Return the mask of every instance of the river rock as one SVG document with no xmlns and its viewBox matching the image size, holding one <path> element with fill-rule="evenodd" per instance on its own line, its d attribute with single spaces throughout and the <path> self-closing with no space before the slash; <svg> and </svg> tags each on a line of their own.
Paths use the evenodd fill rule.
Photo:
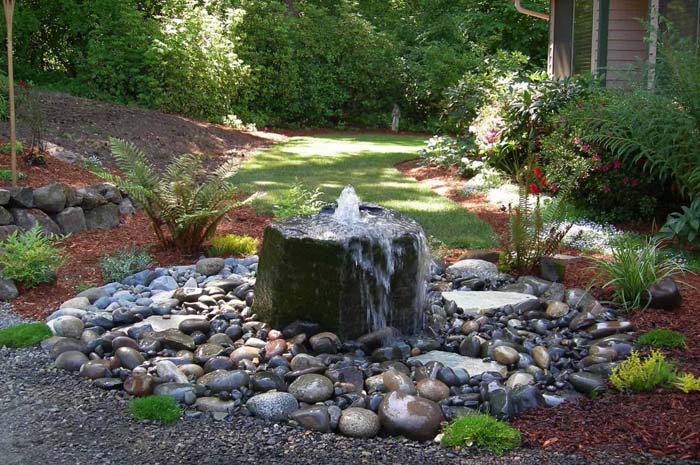
<svg viewBox="0 0 700 465">
<path fill-rule="evenodd" d="M 62 353 L 56 358 L 55 363 L 58 368 L 70 371 L 78 371 L 81 369 L 82 365 L 88 362 L 88 358 L 84 353 L 77 351 L 73 350 L 69 350 Z"/>
<path fill-rule="evenodd" d="M 197 380 L 197 384 L 204 385 L 213 392 L 216 393 L 224 391 L 231 391 L 235 389 L 238 389 L 244 386 L 247 387 L 250 381 L 250 376 L 245 371 L 241 370 L 228 371 L 222 370 L 215 370 L 215 371 L 205 374 Z"/>
<path fill-rule="evenodd" d="M 340 433 L 346 436 L 358 438 L 371 438 L 378 434 L 381 427 L 379 416 L 371 410 L 351 407 L 342 411 L 338 425 L 338 429 Z"/>
<path fill-rule="evenodd" d="M 515 387 L 529 385 L 534 383 L 534 378 L 531 374 L 525 373 L 516 372 L 510 376 L 506 382 L 506 386 L 512 389 L 517 388 Z"/>
<path fill-rule="evenodd" d="M 224 400 L 214 397 L 199 397 L 194 404 L 195 409 L 205 412 L 214 413 L 230 414 L 236 406 L 235 402 L 231 400 Z"/>
<path fill-rule="evenodd" d="M 519 359 L 519 355 L 517 351 L 511 347 L 505 346 L 499 346 L 493 349 L 493 358 L 498 362 L 504 365 L 513 365 L 517 363 Z"/>
<path fill-rule="evenodd" d="M 544 370 L 548 370 L 551 362 L 551 358 L 548 352 L 546 347 L 542 346 L 536 346 L 532 351 L 532 357 L 535 364 L 540 368 Z"/>
<path fill-rule="evenodd" d="M 307 403 L 323 402 L 331 397 L 334 389 L 333 384 L 329 379 L 322 375 L 314 374 L 305 374 L 296 379 L 288 388 L 289 393 L 293 395 L 298 400 Z"/>
<path fill-rule="evenodd" d="M 383 373 L 382 380 L 385 390 L 390 392 L 393 391 L 397 391 L 409 394 L 416 394 L 416 389 L 410 377 L 404 373 L 392 369 Z"/>
<path fill-rule="evenodd" d="M 216 258 L 206 258 L 199 260 L 196 264 L 196 272 L 206 276 L 212 276 L 217 274 L 225 267 L 224 259 L 214 257 Z"/>
<path fill-rule="evenodd" d="M 180 384 L 188 383 L 188 379 L 186 375 L 181 371 L 178 368 L 173 362 L 167 360 L 159 361 L 156 367 L 156 371 L 159 377 L 167 382 L 174 383 L 182 383 Z"/>
<path fill-rule="evenodd" d="M 441 409 L 436 403 L 430 400 L 394 391 L 384 397 L 379 407 L 379 418 L 382 426 L 390 435 L 401 435 L 414 440 L 423 441 L 432 440 L 438 432 L 441 424 L 445 419 Z"/>
<path fill-rule="evenodd" d="M 52 320 L 48 324 L 52 331 L 57 336 L 79 339 L 84 329 L 84 324 L 81 319 L 71 316 L 62 316 Z"/>
<path fill-rule="evenodd" d="M 298 409 L 298 402 L 294 396 L 288 393 L 282 392 L 269 392 L 251 397 L 246 404 L 248 410 L 256 416 L 265 419 L 275 421 L 280 421 L 287 420 L 291 413 Z"/>
<path fill-rule="evenodd" d="M 546 310 L 546 314 L 549 318 L 553 319 L 557 319 L 562 317 L 566 315 L 569 311 L 569 307 L 565 302 L 554 301 L 549 303 Z"/>
<path fill-rule="evenodd" d="M 9 301 L 15 298 L 19 295 L 19 291 L 13 281 L 6 279 L 0 278 L 0 301 Z"/>
<path fill-rule="evenodd" d="M 652 285 L 647 292 L 649 305 L 650 308 L 666 310 L 674 310 L 680 307 L 682 301 L 682 297 L 678 286 L 674 279 L 670 277 L 667 277 Z"/>
<path fill-rule="evenodd" d="M 121 347 L 115 351 L 115 356 L 118 361 L 119 365 L 130 370 L 132 370 L 143 363 L 144 363 L 145 359 L 141 353 L 137 350 L 133 348 L 129 347 Z"/>
<path fill-rule="evenodd" d="M 488 261 L 477 259 L 465 259 L 457 262 L 447 268 L 446 271 L 448 278 L 452 280 L 463 278 L 478 278 L 484 280 L 489 280 L 499 275 L 497 266 L 495 264 Z"/>
<path fill-rule="evenodd" d="M 290 414 L 290 419 L 295 421 L 307 429 L 324 433 L 331 432 L 331 424 L 328 409 L 326 406 L 318 406 L 314 405 L 297 410 Z"/>
<path fill-rule="evenodd" d="M 84 363 L 80 368 L 80 376 L 88 379 L 95 380 L 101 378 L 108 378 L 112 376 L 111 374 L 109 362 L 107 360 L 99 359 L 97 360 L 91 360 Z"/>
<path fill-rule="evenodd" d="M 321 332 L 309 338 L 309 343 L 315 353 L 319 353 L 335 354 L 338 350 L 340 346 L 340 341 L 337 335 L 330 332 Z"/>
<path fill-rule="evenodd" d="M 156 386 L 154 390 L 154 395 L 167 395 L 173 397 L 177 402 L 192 405 L 195 401 L 197 397 L 195 385 L 187 383 L 164 383 Z"/>
<path fill-rule="evenodd" d="M 426 378 L 419 381 L 416 386 L 417 391 L 420 396 L 426 398 L 435 402 L 439 402 L 450 397 L 449 387 L 444 383 L 438 380 Z"/>
<path fill-rule="evenodd" d="M 152 394 L 155 387 L 155 380 L 151 375 L 143 374 L 129 376 L 124 382 L 124 390 L 131 395 L 138 397 L 148 396 Z"/>
<path fill-rule="evenodd" d="M 251 387 L 254 391 L 261 392 L 265 392 L 273 390 L 284 391 L 286 386 L 282 378 L 275 373 L 270 371 L 261 371 L 253 374 L 251 378 Z"/>
<path fill-rule="evenodd" d="M 454 369 L 462 368 L 472 376 L 480 375 L 486 372 L 497 372 L 504 376 L 507 374 L 507 367 L 501 364 L 493 362 L 484 362 L 479 358 L 467 357 L 454 353 L 442 351 L 432 351 L 427 353 L 408 358 L 408 362 L 420 362 L 424 364 L 431 362 L 438 362 L 446 367 Z"/>
<path fill-rule="evenodd" d="M 514 292 L 490 291 L 451 291 L 442 293 L 443 299 L 448 302 L 454 302 L 457 307 L 463 310 L 465 314 L 477 317 L 492 310 L 501 308 L 505 306 L 517 306 L 525 304 L 538 304 L 538 299 L 532 295 Z"/>
<path fill-rule="evenodd" d="M 576 372 L 569 375 L 569 381 L 574 387 L 578 391 L 584 394 L 589 395 L 594 392 L 602 392 L 605 388 L 605 380 L 600 376 L 592 373 L 584 372 Z"/>
</svg>

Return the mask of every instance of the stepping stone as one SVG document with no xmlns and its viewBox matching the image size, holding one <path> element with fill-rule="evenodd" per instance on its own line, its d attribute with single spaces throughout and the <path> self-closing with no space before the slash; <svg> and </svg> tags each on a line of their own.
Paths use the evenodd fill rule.
<svg viewBox="0 0 700 465">
<path fill-rule="evenodd" d="M 166 318 L 162 316 L 151 316 L 140 322 L 127 326 L 118 328 L 121 330 L 126 331 L 131 328 L 141 327 L 150 324 L 155 331 L 164 331 L 170 329 L 178 329 L 181 322 L 185 320 L 200 319 L 206 319 L 206 315 L 171 315 Z"/>
<path fill-rule="evenodd" d="M 431 351 L 431 352 L 408 358 L 408 362 L 418 361 L 424 364 L 433 361 L 440 362 L 445 366 L 453 369 L 458 368 L 462 368 L 466 370 L 470 376 L 478 375 L 487 372 L 499 372 L 503 377 L 507 376 L 507 367 L 495 362 L 484 362 L 482 359 L 463 356 L 455 353 L 442 351 Z"/>
<path fill-rule="evenodd" d="M 489 311 L 503 307 L 507 305 L 516 306 L 534 300 L 538 300 L 535 296 L 519 293 L 511 292 L 489 291 L 451 291 L 442 293 L 442 297 L 447 301 L 453 301 L 466 314 L 474 316 L 479 316 Z"/>
</svg>

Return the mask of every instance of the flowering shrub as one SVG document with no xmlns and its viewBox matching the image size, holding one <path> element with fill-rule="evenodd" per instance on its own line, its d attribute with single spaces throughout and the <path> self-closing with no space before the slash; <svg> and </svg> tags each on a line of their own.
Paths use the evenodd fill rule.
<svg viewBox="0 0 700 465">
<path fill-rule="evenodd" d="M 478 173 L 481 163 L 476 160 L 476 155 L 474 137 L 456 138 L 445 136 L 436 136 L 429 139 L 426 147 L 421 153 L 422 160 L 425 165 L 434 166 L 439 166 L 443 168 L 456 167 L 459 174 L 466 177 L 471 177 Z"/>
</svg>

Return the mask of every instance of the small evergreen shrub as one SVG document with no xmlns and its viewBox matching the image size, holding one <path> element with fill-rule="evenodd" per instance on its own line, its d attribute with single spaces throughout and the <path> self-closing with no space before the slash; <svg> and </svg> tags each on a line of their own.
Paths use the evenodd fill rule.
<svg viewBox="0 0 700 465">
<path fill-rule="evenodd" d="M 653 329 L 638 337 L 636 342 L 640 345 L 661 348 L 683 348 L 686 344 L 686 337 L 681 333 L 676 331 L 665 329 Z"/>
<path fill-rule="evenodd" d="M 145 397 L 133 399 L 130 403 L 130 410 L 133 416 L 138 419 L 154 420 L 166 425 L 174 424 L 179 419 L 182 414 L 182 410 L 177 404 L 173 397 L 164 395 L 153 395 Z"/>
<path fill-rule="evenodd" d="M 208 256 L 219 257 L 246 257 L 256 253 L 260 242 L 257 239 L 247 235 L 240 235 L 230 234 L 225 236 L 217 236 L 212 239 L 208 251 Z"/>
<path fill-rule="evenodd" d="M 30 323 L 26 324 L 22 324 L 6 328 L 0 330 L 0 347 L 17 348 L 31 346 L 52 336 L 52 332 L 45 323 Z"/>
<path fill-rule="evenodd" d="M 444 428 L 441 444 L 444 447 L 473 447 L 486 450 L 499 454 L 518 447 L 521 441 L 521 435 L 519 431 L 500 421 L 488 415 L 477 414 L 479 415 L 468 415 L 457 419 Z"/>
<path fill-rule="evenodd" d="M 650 354 L 646 359 L 642 360 L 637 351 L 632 351 L 629 357 L 618 366 L 614 368 L 609 380 L 617 390 L 621 391 L 644 392 L 651 391 L 658 387 L 669 387 L 676 381 L 676 369 L 674 365 L 666 360 L 665 356 L 659 350 L 652 350 Z"/>
<path fill-rule="evenodd" d="M 647 290 L 659 280 L 685 272 L 686 268 L 676 259 L 662 254 L 657 241 L 651 239 L 647 240 L 640 246 L 637 238 L 629 235 L 623 235 L 611 245 L 611 259 L 591 258 L 598 271 L 592 282 L 599 284 L 603 287 L 614 286 L 613 297 L 613 302 L 628 310 L 632 310 L 647 307 L 650 299 Z"/>
<path fill-rule="evenodd" d="M 695 392 L 700 391 L 700 376 L 696 377 L 689 373 L 682 373 L 676 380 L 674 386 L 685 393 Z"/>
<path fill-rule="evenodd" d="M 23 284 L 30 288 L 39 284 L 51 282 L 55 279 L 56 271 L 65 263 L 65 259 L 61 254 L 62 250 L 56 247 L 59 242 L 63 240 L 64 236 L 44 235 L 39 225 L 35 224 L 32 229 L 19 234 L 16 230 L 0 243 L 0 247 L 3 251 L 0 255 L 0 267 L 3 277 Z"/>
<path fill-rule="evenodd" d="M 313 191 L 297 180 L 285 193 L 274 208 L 274 217 L 279 220 L 298 215 L 305 215 L 317 213 L 319 209 L 324 205 L 320 198 L 323 194 L 318 187 Z"/>
<path fill-rule="evenodd" d="M 109 255 L 103 256 L 100 262 L 103 276 L 105 282 L 119 282 L 131 275 L 149 268 L 152 264 L 152 258 L 145 250 L 132 246 L 116 251 Z"/>
</svg>

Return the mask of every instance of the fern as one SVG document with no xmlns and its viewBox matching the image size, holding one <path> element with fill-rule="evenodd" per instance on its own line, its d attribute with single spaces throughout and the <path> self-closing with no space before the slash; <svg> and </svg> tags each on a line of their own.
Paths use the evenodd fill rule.
<svg viewBox="0 0 700 465">
<path fill-rule="evenodd" d="M 237 171 L 238 165 L 237 160 L 233 160 L 210 172 L 205 172 L 200 159 L 196 155 L 186 154 L 179 156 L 170 164 L 162 175 L 158 174 L 148 160 L 144 152 L 131 143 L 118 139 L 111 139 L 112 151 L 118 167 L 125 176 L 116 176 L 100 169 L 97 174 L 128 192 L 133 199 L 141 205 L 151 221 L 156 235 L 163 246 L 174 246 L 186 252 L 194 252 L 200 250 L 204 242 L 214 235 L 217 226 L 228 212 L 244 203 L 236 200 L 237 192 L 235 186 L 227 180 Z"/>
</svg>

